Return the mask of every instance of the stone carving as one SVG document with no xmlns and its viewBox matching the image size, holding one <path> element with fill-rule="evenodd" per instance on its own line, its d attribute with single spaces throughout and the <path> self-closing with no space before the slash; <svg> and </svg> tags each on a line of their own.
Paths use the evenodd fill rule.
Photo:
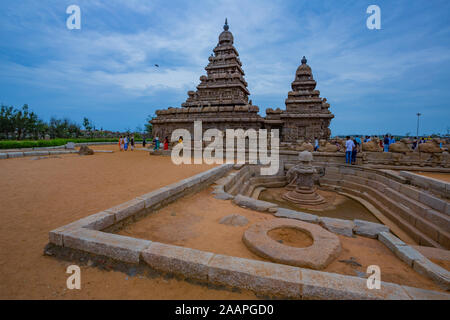
<svg viewBox="0 0 450 320">
<path fill-rule="evenodd" d="M 285 200 L 302 205 L 316 205 L 324 203 L 325 199 L 321 195 L 317 194 L 314 184 L 313 176 L 316 171 L 312 165 L 313 156 L 311 152 L 304 151 L 299 154 L 298 164 L 289 169 L 286 176 L 289 182 L 286 190 L 292 190 L 282 195 Z"/>
<path fill-rule="evenodd" d="M 79 153 L 79 155 L 93 155 L 94 153 L 95 152 L 86 145 L 82 145 L 80 148 Z"/>
<path fill-rule="evenodd" d="M 429 153 L 443 153 L 441 152 L 445 151 L 440 148 L 440 140 L 436 138 L 435 138 L 430 141 L 428 141 L 425 143 L 419 144 L 419 146 L 418 148 L 420 152 Z"/>
<path fill-rule="evenodd" d="M 409 140 L 404 138 L 400 140 L 400 141 L 393 144 L 389 145 L 389 152 L 400 153 L 407 153 L 412 152 L 412 150 L 409 145 Z"/>
<path fill-rule="evenodd" d="M 222 131 L 226 129 L 257 129 L 264 128 L 269 130 L 276 129 L 280 130 L 280 141 L 293 143 L 299 139 L 307 139 L 312 142 L 315 138 L 322 139 L 328 139 L 331 134 L 329 127 L 333 114 L 328 110 L 330 106 L 325 99 L 321 98 L 310 68 L 304 56 L 296 73 L 295 79 L 292 83 L 292 91 L 288 93 L 288 97 L 286 101 L 286 110 L 267 108 L 265 119 L 258 114 L 259 108 L 251 102 L 238 52 L 234 46 L 234 40 L 226 19 L 223 32 L 219 36 L 219 41 L 214 50 L 214 54 L 208 58 L 208 64 L 205 69 L 208 75 L 202 75 L 196 91 L 188 91 L 188 99 L 182 104 L 182 108 L 172 108 L 156 111 L 156 118 L 150 121 L 153 126 L 153 133 L 155 137 L 170 137 L 174 130 L 180 128 L 189 130 L 193 134 L 193 120 L 201 120 L 203 124 L 203 132 L 211 128 L 218 129 Z M 299 147 L 295 150 L 313 150 L 308 145 L 303 149 Z"/>
<path fill-rule="evenodd" d="M 372 140 L 368 142 L 363 143 L 362 146 L 362 151 L 369 152 L 382 152 L 383 150 L 384 149 L 380 146 L 380 142 L 378 138 L 372 138 Z"/>
<path fill-rule="evenodd" d="M 322 138 L 319 142 L 319 150 L 317 151 L 324 152 L 337 152 L 341 149 L 335 144 L 333 144 L 323 139 Z"/>
</svg>

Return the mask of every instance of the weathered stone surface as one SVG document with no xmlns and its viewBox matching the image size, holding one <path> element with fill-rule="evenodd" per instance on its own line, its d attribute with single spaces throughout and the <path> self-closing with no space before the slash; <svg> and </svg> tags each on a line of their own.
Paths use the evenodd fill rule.
<svg viewBox="0 0 450 320">
<path fill-rule="evenodd" d="M 143 199 L 137 198 L 132 200 L 131 200 L 106 210 L 106 212 L 111 213 L 115 215 L 116 222 L 118 222 L 131 216 L 144 209 L 145 205 L 145 201 Z"/>
<path fill-rule="evenodd" d="M 353 231 L 354 225 L 353 221 L 323 217 L 321 218 L 320 219 L 320 225 L 324 227 L 326 229 L 334 233 L 335 233 L 350 237 L 353 237 Z"/>
<path fill-rule="evenodd" d="M 7 159 L 8 157 L 7 153 L 0 153 L 0 159 Z"/>
<path fill-rule="evenodd" d="M 145 204 L 145 208 L 149 208 L 158 203 L 166 199 L 170 196 L 170 193 L 168 187 L 164 187 L 155 191 L 145 194 L 136 198 L 139 200 L 143 200 Z"/>
<path fill-rule="evenodd" d="M 388 232 L 380 232 L 378 235 L 378 240 L 382 242 L 385 245 L 393 252 L 395 252 L 395 247 L 399 246 L 403 246 L 406 245 L 405 243 L 392 234 Z"/>
<path fill-rule="evenodd" d="M 271 220 L 255 224 L 245 231 L 243 237 L 243 241 L 248 248 L 257 255 L 275 262 L 295 266 L 316 269 L 323 269 L 335 259 L 339 254 L 341 250 L 340 242 L 338 237 L 317 225 L 291 219 L 271 219 Z M 289 228 L 298 230 L 304 232 L 313 239 L 313 245 L 302 248 L 284 245 L 272 239 L 268 234 L 270 230 Z"/>
<path fill-rule="evenodd" d="M 135 264 L 139 263 L 139 259 L 141 252 L 150 246 L 151 241 L 138 239 L 112 234 L 82 228 L 70 232 L 64 236 L 64 247 L 80 250 L 95 254 L 106 256 L 116 260 Z"/>
<path fill-rule="evenodd" d="M 427 290 L 405 286 L 401 286 L 411 298 L 411 299 L 416 300 L 450 300 L 450 296 L 449 294 L 435 291 Z"/>
<path fill-rule="evenodd" d="M 49 151 L 27 151 L 29 152 L 24 152 L 24 156 L 47 156 L 49 155 Z"/>
<path fill-rule="evenodd" d="M 432 195 L 425 192 L 420 192 L 419 197 L 419 201 L 427 205 L 436 210 L 441 212 L 445 212 L 445 210 L 446 202 Z"/>
<path fill-rule="evenodd" d="M 68 234 L 69 232 L 83 228 L 94 230 L 102 230 L 114 224 L 115 220 L 114 214 L 109 213 L 105 211 L 100 212 L 78 220 L 66 225 L 60 227 L 49 232 L 49 242 L 59 246 L 63 246 L 63 241 L 64 235 Z"/>
<path fill-rule="evenodd" d="M 81 155 L 93 155 L 94 153 L 95 152 L 86 145 L 81 145 L 80 149 L 78 153 Z"/>
<path fill-rule="evenodd" d="M 301 298 L 300 268 L 258 261 L 221 255 L 215 255 L 209 263 L 209 271 L 208 276 L 209 282 L 214 284 L 241 288 L 254 291 L 260 294 L 265 294 L 271 296 L 278 296 L 292 298 Z"/>
<path fill-rule="evenodd" d="M 106 212 L 107 211 L 104 211 L 97 213 L 76 221 L 73 223 L 78 224 L 82 227 L 93 230 L 102 230 L 107 228 L 111 226 L 115 223 L 115 218 L 114 214 Z"/>
<path fill-rule="evenodd" d="M 154 269 L 165 272 L 180 275 L 187 278 L 206 281 L 208 276 L 208 263 L 215 254 L 207 252 L 181 247 L 154 242 L 153 241 L 149 248 L 142 251 L 143 260 Z"/>
<path fill-rule="evenodd" d="M 234 196 L 228 193 L 224 192 L 219 192 L 221 193 L 217 193 L 214 197 L 215 199 L 224 200 L 229 200 L 234 198 Z"/>
<path fill-rule="evenodd" d="M 6 153 L 8 154 L 8 158 L 16 158 L 23 157 L 24 155 L 24 153 L 22 152 L 8 152 L 10 153 Z"/>
<path fill-rule="evenodd" d="M 367 284 L 367 279 L 363 279 L 358 277 L 347 276 L 333 273 L 322 272 L 305 269 L 301 269 L 302 279 L 302 299 L 309 299 L 334 300 L 366 300 L 371 299 L 380 300 L 410 300 L 410 298 L 400 286 L 392 283 L 381 282 L 381 289 L 368 289 Z"/>
<path fill-rule="evenodd" d="M 239 206 L 250 209 L 263 212 L 269 212 L 269 209 L 275 209 L 279 207 L 275 204 L 259 200 L 258 200 L 238 194 L 233 200 L 233 202 Z"/>
<path fill-rule="evenodd" d="M 394 250 L 395 255 L 410 266 L 412 267 L 415 260 L 425 260 L 426 258 L 419 252 L 410 246 L 408 245 L 401 245 L 399 246 L 395 246 L 395 252 Z"/>
<path fill-rule="evenodd" d="M 419 273 L 424 275 L 430 278 L 437 284 L 441 287 L 446 290 L 450 290 L 450 272 L 443 268 L 431 262 L 431 261 L 427 259 L 425 260 L 415 260 L 413 263 L 413 269 Z"/>
<path fill-rule="evenodd" d="M 224 217 L 220 219 L 219 223 L 221 224 L 233 226 L 246 226 L 249 222 L 247 218 L 243 216 L 235 214 L 233 214 Z"/>
<path fill-rule="evenodd" d="M 353 230 L 356 234 L 367 237 L 376 239 L 377 238 L 379 233 L 382 232 L 389 232 L 390 230 L 387 226 L 380 224 L 361 220 L 355 219 L 354 222 L 355 226 Z"/>
<path fill-rule="evenodd" d="M 233 169 L 238 170 L 239 170 L 246 164 L 235 164 L 233 167 Z"/>
<path fill-rule="evenodd" d="M 318 216 L 302 212 L 292 210 L 283 208 L 278 208 L 278 210 L 275 216 L 281 218 L 287 218 L 292 219 L 299 220 L 312 223 L 317 223 L 319 222 L 319 218 Z"/>
</svg>

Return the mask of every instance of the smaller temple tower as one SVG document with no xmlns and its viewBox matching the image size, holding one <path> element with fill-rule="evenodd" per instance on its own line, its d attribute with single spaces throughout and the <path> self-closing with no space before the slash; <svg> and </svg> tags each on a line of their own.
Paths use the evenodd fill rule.
<svg viewBox="0 0 450 320">
<path fill-rule="evenodd" d="M 311 68 L 307 63 L 305 55 L 301 60 L 301 64 L 296 71 L 295 78 L 291 85 L 292 89 L 288 94 L 288 98 L 285 100 L 286 108 L 279 116 L 283 123 L 282 132 L 282 140 L 288 142 L 294 142 L 298 140 L 304 139 L 312 141 L 317 137 L 319 139 L 328 139 L 331 134 L 329 127 L 331 120 L 335 117 L 329 110 L 330 106 L 325 98 L 320 98 L 320 91 L 316 90 L 316 82 L 313 77 Z"/>
</svg>

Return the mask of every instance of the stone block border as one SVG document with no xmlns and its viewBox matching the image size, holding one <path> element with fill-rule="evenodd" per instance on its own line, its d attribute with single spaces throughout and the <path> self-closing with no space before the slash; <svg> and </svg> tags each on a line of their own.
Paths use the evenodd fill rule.
<svg viewBox="0 0 450 320">
<path fill-rule="evenodd" d="M 125 203 L 79 220 L 49 232 L 49 245 L 67 250 L 72 250 L 109 258 L 119 262 L 134 265 L 144 263 L 148 268 L 214 285 L 251 290 L 258 294 L 287 298 L 302 299 L 436 299 L 450 300 L 449 294 L 382 282 L 381 289 L 368 290 L 365 279 L 316 271 L 278 264 L 234 257 L 123 236 L 106 232 L 129 220 L 133 221 L 187 194 L 200 190 L 223 176 L 232 168 L 233 164 L 225 164 L 136 198 Z M 429 270 L 425 260 L 419 260 L 416 270 Z"/>
</svg>

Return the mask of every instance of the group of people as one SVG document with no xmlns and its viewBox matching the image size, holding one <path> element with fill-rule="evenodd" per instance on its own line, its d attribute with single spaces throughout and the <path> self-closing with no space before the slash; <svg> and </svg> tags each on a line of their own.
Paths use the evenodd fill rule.
<svg viewBox="0 0 450 320">
<path fill-rule="evenodd" d="M 361 139 L 357 136 L 354 138 L 350 138 L 352 137 L 348 136 L 347 135 L 345 144 L 346 154 L 346 164 L 350 164 L 352 165 L 356 164 L 356 158 L 358 150 L 361 144 Z"/>
<path fill-rule="evenodd" d="M 165 137 L 164 141 L 163 142 L 163 150 L 168 150 L 169 148 L 169 141 L 168 137 Z M 155 143 L 154 150 L 159 150 L 160 148 L 160 142 L 159 137 L 155 137 L 154 141 Z"/>
<path fill-rule="evenodd" d="M 119 147 L 120 151 L 127 151 L 129 146 L 130 146 L 130 150 L 133 151 L 135 146 L 135 142 L 134 135 L 131 136 L 131 138 L 128 134 L 127 136 L 120 136 L 119 141 Z"/>
</svg>

